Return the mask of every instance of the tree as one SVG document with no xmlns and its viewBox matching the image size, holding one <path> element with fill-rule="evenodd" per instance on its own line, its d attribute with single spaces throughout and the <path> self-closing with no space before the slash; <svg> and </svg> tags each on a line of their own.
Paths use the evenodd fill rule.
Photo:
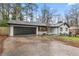
<svg viewBox="0 0 79 59">
<path fill-rule="evenodd" d="M 4 19 L 3 18 L 2 13 L 2 3 L 0 3 L 0 20 Z"/>
<path fill-rule="evenodd" d="M 9 15 L 8 4 L 2 3 L 0 5 L 0 12 L 2 21 L 1 19 L 0 24 L 0 26 L 7 26 L 7 22 L 9 19 Z"/>
<path fill-rule="evenodd" d="M 75 30 L 78 28 L 79 22 L 79 4 L 74 4 L 76 5 L 72 5 L 70 9 L 69 9 L 67 14 L 65 16 L 66 20 L 69 22 L 70 26 L 75 26 L 77 28 L 74 30 L 75 31 L 71 33 L 75 36 L 76 36 L 78 32 L 78 30 Z"/>
<path fill-rule="evenodd" d="M 15 6 L 14 11 L 14 15 L 16 18 L 16 20 L 21 20 L 20 16 L 22 15 L 21 12 L 21 10 L 22 8 L 20 3 L 16 3 Z"/>
<path fill-rule="evenodd" d="M 42 21 L 41 19 L 42 23 L 45 23 L 50 24 L 51 21 L 53 23 L 54 18 L 56 18 L 57 17 L 58 19 L 58 14 L 56 10 L 52 8 L 52 9 L 45 4 L 44 5 L 44 6 L 41 11 L 41 16 L 42 14 L 41 18 L 42 16 Z"/>
<path fill-rule="evenodd" d="M 42 10 L 41 9 L 42 19 L 42 23 L 47 23 L 48 24 L 52 17 L 52 13 L 50 13 L 50 8 L 47 7 L 45 3 L 44 6 Z"/>
<path fill-rule="evenodd" d="M 3 24 L 5 24 L 3 23 L 7 24 L 7 22 L 9 19 L 9 15 L 11 14 L 12 15 L 12 19 L 15 20 L 21 19 L 20 20 L 22 19 L 21 8 L 21 4 L 16 3 L 18 4 L 8 3 L 10 4 L 6 3 L 1 3 L 0 6 L 0 13 L 2 16 L 1 15 L 3 22 L 2 20 Z"/>
<path fill-rule="evenodd" d="M 26 14 L 26 16 L 30 18 L 31 21 L 33 21 L 33 19 L 34 15 L 37 10 L 38 6 L 36 4 L 32 3 L 29 3 L 25 4 L 24 10 Z"/>
<path fill-rule="evenodd" d="M 69 18 L 68 14 L 65 14 L 65 19 L 67 24 L 69 24 Z"/>
<path fill-rule="evenodd" d="M 15 8 L 17 6 L 13 3 L 11 3 L 7 6 L 9 6 L 9 15 L 12 15 L 12 20 L 16 20 Z"/>
<path fill-rule="evenodd" d="M 20 3 L 14 3 L 16 4 L 12 3 L 10 4 L 9 5 L 9 15 L 10 13 L 12 15 L 12 19 L 15 20 L 22 20 L 22 7 Z"/>
<path fill-rule="evenodd" d="M 72 26 L 78 26 L 79 18 L 79 4 L 74 4 L 76 5 L 72 5 L 70 9 L 69 11 L 68 9 L 68 13 L 65 14 L 65 17 L 68 23 Z M 72 23 L 73 23 L 73 24 L 72 25 Z"/>
<path fill-rule="evenodd" d="M 3 20 L 8 20 L 7 15 L 7 8 L 6 10 L 7 6 L 7 5 L 3 3 L 2 5 L 1 3 L 2 10 L 1 11 Z"/>
<path fill-rule="evenodd" d="M 52 22 L 53 25 L 53 23 L 52 20 L 53 22 L 53 17 L 55 17 L 56 13 L 55 11 L 57 11 L 53 9 L 52 11 L 49 6 L 48 8 L 46 4 L 44 4 L 44 6 L 41 11 L 42 17 L 41 22 L 46 24 L 47 26 L 47 32 L 49 32 L 49 27 L 51 23 L 49 22 Z"/>
</svg>

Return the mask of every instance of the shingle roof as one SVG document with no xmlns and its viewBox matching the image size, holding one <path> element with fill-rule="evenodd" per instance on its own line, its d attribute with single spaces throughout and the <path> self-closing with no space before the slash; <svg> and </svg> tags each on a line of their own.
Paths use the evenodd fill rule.
<svg viewBox="0 0 79 59">
<path fill-rule="evenodd" d="M 60 26 L 65 23 L 55 23 L 57 24 L 54 24 L 51 26 L 58 27 Z"/>
<path fill-rule="evenodd" d="M 14 25 L 18 24 L 23 25 L 28 25 L 39 26 L 46 26 L 46 24 L 42 23 L 30 22 L 22 21 L 14 20 L 10 20 L 9 19 L 8 24 L 16 24 Z"/>
<path fill-rule="evenodd" d="M 37 26 L 47 26 L 45 23 L 43 23 L 31 22 L 22 21 L 14 20 L 10 20 L 9 19 L 8 24 L 20 25 L 24 25 Z M 58 23 L 56 24 L 49 24 L 48 26 L 51 27 L 58 27 L 62 25 L 62 24 L 66 24 L 64 23 Z"/>
</svg>

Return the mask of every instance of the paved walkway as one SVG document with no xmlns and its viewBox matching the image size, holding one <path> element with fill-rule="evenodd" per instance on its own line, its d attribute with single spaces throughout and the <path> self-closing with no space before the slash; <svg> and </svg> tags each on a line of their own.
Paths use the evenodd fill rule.
<svg viewBox="0 0 79 59">
<path fill-rule="evenodd" d="M 59 41 L 54 40 L 52 41 L 48 41 L 34 40 L 32 38 L 28 37 L 29 38 L 25 37 L 24 38 L 22 37 L 18 38 L 20 37 L 14 37 L 16 38 L 12 37 L 10 37 L 8 38 L 7 39 L 4 43 L 4 51 L 2 55 L 9 56 L 79 56 L 79 48 L 67 45 L 66 45 L 63 43 Z"/>
</svg>

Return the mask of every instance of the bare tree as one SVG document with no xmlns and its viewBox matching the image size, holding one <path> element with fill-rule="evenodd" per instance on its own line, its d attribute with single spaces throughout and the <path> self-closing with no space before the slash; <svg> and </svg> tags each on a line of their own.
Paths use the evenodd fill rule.
<svg viewBox="0 0 79 59">
<path fill-rule="evenodd" d="M 24 10 L 26 14 L 26 16 L 30 18 L 31 22 L 33 21 L 34 14 L 37 10 L 38 7 L 37 4 L 31 3 L 26 3 L 24 9 Z M 27 18 L 26 17 L 26 19 L 27 19 Z"/>
<path fill-rule="evenodd" d="M 67 23 L 68 23 L 73 26 L 78 26 L 79 18 L 79 4 L 74 4 L 76 5 L 72 5 L 70 9 L 69 11 L 68 9 L 68 13 L 65 14 L 65 19 L 66 17 Z M 73 25 L 72 23 L 73 21 Z"/>
<path fill-rule="evenodd" d="M 53 25 L 53 17 L 57 16 L 56 15 L 56 10 L 52 9 L 52 11 L 50 7 L 48 7 L 45 3 L 44 6 L 41 11 L 42 19 L 41 17 L 41 22 L 46 24 L 47 26 L 47 32 L 49 32 L 50 21 L 51 22 L 52 22 Z"/>
<path fill-rule="evenodd" d="M 66 13 L 65 17 L 67 21 L 67 24 L 68 22 L 70 26 L 76 26 L 74 27 L 78 28 L 79 22 L 79 4 L 74 4 L 76 5 L 72 5 L 70 9 L 69 8 L 68 13 Z M 78 32 L 79 31 L 75 29 L 74 31 L 76 31 L 71 33 L 75 36 L 76 36 Z"/>
<path fill-rule="evenodd" d="M 42 10 L 41 9 L 42 19 L 42 23 L 44 23 L 48 24 L 49 22 L 52 18 L 52 14 L 49 7 L 45 6 L 47 5 L 45 3 L 44 6 Z"/>
</svg>

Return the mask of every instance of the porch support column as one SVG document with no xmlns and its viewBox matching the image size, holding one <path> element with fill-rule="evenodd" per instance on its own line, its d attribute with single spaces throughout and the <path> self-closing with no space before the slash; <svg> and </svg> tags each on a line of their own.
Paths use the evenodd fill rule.
<svg viewBox="0 0 79 59">
<path fill-rule="evenodd" d="M 36 35 L 38 35 L 38 25 L 36 28 Z"/>
<path fill-rule="evenodd" d="M 10 26 L 10 36 L 14 36 L 14 27 L 12 26 Z"/>
</svg>

